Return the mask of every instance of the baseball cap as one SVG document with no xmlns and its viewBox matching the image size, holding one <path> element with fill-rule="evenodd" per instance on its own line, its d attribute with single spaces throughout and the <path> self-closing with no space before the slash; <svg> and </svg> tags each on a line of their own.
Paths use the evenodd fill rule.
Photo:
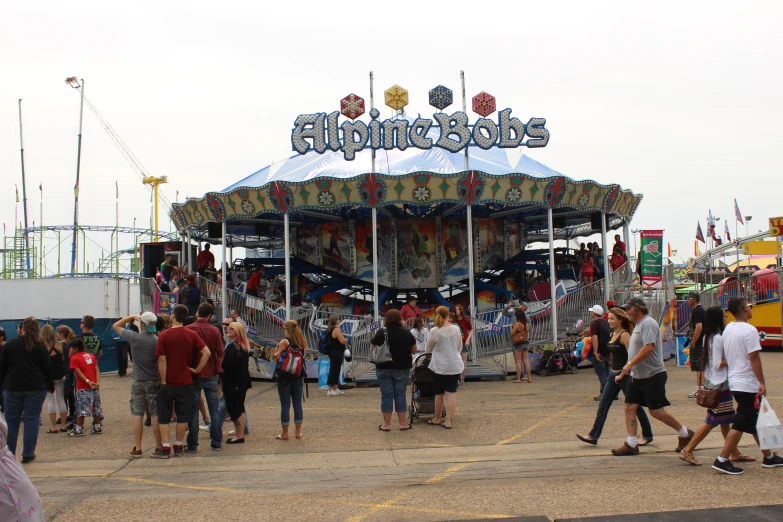
<svg viewBox="0 0 783 522">
<path fill-rule="evenodd" d="M 632 306 L 643 307 L 647 308 L 647 306 L 644 300 L 638 297 L 633 297 L 625 301 L 627 302 L 620 307 L 625 310 L 626 310 Z"/>
<path fill-rule="evenodd" d="M 595 305 L 591 307 L 588 311 L 595 313 L 598 315 L 602 315 L 605 313 L 604 312 L 603 308 L 599 305 Z"/>
<path fill-rule="evenodd" d="M 156 331 L 157 316 L 150 312 L 144 312 L 141 316 L 141 320 L 147 332 L 151 333 L 155 333 Z"/>
<path fill-rule="evenodd" d="M 615 301 L 611 300 L 608 300 L 607 303 L 607 307 L 610 308 L 614 307 L 616 306 Z"/>
<path fill-rule="evenodd" d="M 692 291 L 687 294 L 688 299 L 689 298 L 693 298 L 698 300 L 700 298 L 700 294 L 699 293 L 695 291 Z"/>
</svg>

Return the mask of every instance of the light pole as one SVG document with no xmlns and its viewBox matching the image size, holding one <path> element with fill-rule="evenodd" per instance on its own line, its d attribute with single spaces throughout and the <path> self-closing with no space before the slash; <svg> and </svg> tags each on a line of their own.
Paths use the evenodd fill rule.
<svg viewBox="0 0 783 522">
<path fill-rule="evenodd" d="M 82 140 L 83 107 L 84 105 L 84 86 L 85 82 L 83 78 L 80 83 L 76 76 L 66 78 L 65 83 L 75 89 L 79 89 L 81 98 L 80 105 L 79 127 L 77 151 L 76 182 L 74 188 L 74 219 L 71 264 L 71 275 L 75 274 L 76 270 L 76 265 L 78 242 L 77 232 L 78 230 L 78 206 L 79 192 L 80 164 Z"/>
<path fill-rule="evenodd" d="M 746 233 L 746 238 L 749 234 L 749 223 L 752 219 L 752 216 L 743 216 L 745 217 Z"/>
</svg>

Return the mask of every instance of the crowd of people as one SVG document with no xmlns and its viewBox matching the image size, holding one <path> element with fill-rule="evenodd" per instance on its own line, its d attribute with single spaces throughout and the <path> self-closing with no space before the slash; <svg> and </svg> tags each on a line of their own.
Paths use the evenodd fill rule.
<svg viewBox="0 0 783 522">
<path fill-rule="evenodd" d="M 726 327 L 724 310 L 719 307 L 701 308 L 696 293 L 688 296 L 693 310 L 689 332 L 691 363 L 699 389 L 717 390 L 719 401 L 696 431 L 689 429 L 666 409 L 671 405 L 666 396 L 667 375 L 659 326 L 640 297 L 632 298 L 622 306 L 607 302 L 607 312 L 598 304 L 589 309 L 592 319 L 588 332 L 592 342 L 591 359 L 600 384 L 595 421 L 588 435 L 576 434 L 580 441 L 597 446 L 612 404 L 623 391 L 626 441 L 611 454 L 631 457 L 655 439 L 648 415 L 677 432 L 677 452 L 689 465 L 702 465 L 693 452 L 714 426 L 720 426 L 726 443 L 711 467 L 726 474 L 743 473 L 734 463 L 756 460 L 736 449 L 743 433 L 756 437 L 757 399 L 766 392 L 757 331 L 748 323 L 753 311 L 743 297 L 730 298 L 727 308 L 735 320 Z M 128 456 L 142 458 L 144 427 L 149 425 L 156 445 L 151 457 L 165 459 L 199 451 L 199 432 L 208 433 L 211 449 L 218 452 L 224 444 L 243 444 L 250 428 L 244 403 L 250 386 L 248 328 L 235 309 L 222 322 L 222 329 L 215 325 L 213 304 L 203 301 L 191 316 L 189 306 L 178 303 L 170 316 L 148 312 L 120 319 L 111 326 L 119 343 L 126 343 L 132 362 L 130 404 L 134 442 Z M 0 331 L 0 378 L 7 435 L 3 434 L 9 453 L 16 454 L 20 424 L 25 424 L 21 462 L 35 461 L 41 409 L 46 400 L 50 422 L 46 433 L 80 437 L 87 433 L 86 420 L 91 419 L 90 435 L 102 435 L 104 418 L 101 402 L 101 374 L 98 362 L 103 349 L 100 337 L 93 332 L 95 318 L 83 316 L 78 336 L 66 326 L 40 325 L 32 316 L 19 323 L 18 336 L 5 343 L 5 332 Z M 377 428 L 383 432 L 391 431 L 394 412 L 400 432 L 410 430 L 406 392 L 417 352 L 429 354 L 435 412 L 445 411 L 426 422 L 450 430 L 454 428 L 458 388 L 465 385 L 467 349 L 473 337 L 473 326 L 460 305 L 436 308 L 433 328 L 429 330 L 414 296 L 400 309 L 386 312 L 384 324 L 371 338 L 371 352 L 382 346 L 389 350 L 389 359 L 378 364 L 375 371 L 380 385 L 382 423 Z M 289 440 L 290 411 L 293 406 L 296 439 L 303 438 L 306 368 L 303 361 L 307 343 L 297 321 L 285 321 L 284 335 L 271 356 L 278 363 L 275 378 L 280 404 L 280 440 Z M 518 377 L 513 383 L 532 382 L 528 352 L 529 323 L 524 302 L 503 312 L 516 318 L 510 330 Z M 340 327 L 340 317 L 330 317 L 324 340 L 330 363 L 327 397 L 343 395 L 338 382 L 348 340 Z M 783 467 L 783 458 L 764 449 L 762 467 Z M 235 427 L 223 441 L 223 423 L 228 418 Z M 170 424 L 176 423 L 172 440 Z"/>
</svg>

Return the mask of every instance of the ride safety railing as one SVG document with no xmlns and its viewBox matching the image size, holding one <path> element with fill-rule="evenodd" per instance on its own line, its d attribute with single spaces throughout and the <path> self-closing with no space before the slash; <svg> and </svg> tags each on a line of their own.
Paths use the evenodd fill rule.
<svg viewBox="0 0 783 522">
<path fill-rule="evenodd" d="M 140 299 L 141 311 L 151 311 L 155 310 L 155 301 L 158 295 L 161 291 L 154 278 L 140 278 L 139 282 Z"/>
</svg>

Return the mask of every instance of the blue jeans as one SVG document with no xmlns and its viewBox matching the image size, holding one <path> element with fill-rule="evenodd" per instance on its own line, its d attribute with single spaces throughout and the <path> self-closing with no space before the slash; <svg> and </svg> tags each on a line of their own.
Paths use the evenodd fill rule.
<svg viewBox="0 0 783 522">
<path fill-rule="evenodd" d="M 392 413 L 394 404 L 397 413 L 407 411 L 406 396 L 406 389 L 410 373 L 410 370 L 390 369 L 377 369 L 376 374 L 380 384 L 381 396 L 381 409 L 382 413 Z"/>
<path fill-rule="evenodd" d="M 219 402 L 220 408 L 219 415 L 218 419 L 221 427 L 227 417 L 227 409 L 224 397 L 221 395 Z M 249 417 L 246 410 L 245 413 L 245 426 L 243 435 L 249 435 Z M 216 422 L 214 416 L 211 420 L 212 423 Z"/>
<path fill-rule="evenodd" d="M 600 384 L 600 392 L 603 392 L 606 383 L 610 373 L 610 362 L 609 357 L 603 357 L 601 362 L 597 361 L 594 355 L 592 354 L 587 358 L 593 363 L 593 368 L 595 372 L 598 377 Z"/>
<path fill-rule="evenodd" d="M 34 456 L 39 432 L 40 418 L 43 404 L 46 397 L 47 391 L 43 390 L 37 391 L 6 391 L 4 393 L 5 416 L 8 427 L 7 445 L 11 453 L 15 454 L 18 438 L 21 417 L 24 416 L 23 457 L 29 457 Z"/>
<path fill-rule="evenodd" d="M 293 402 L 294 416 L 294 424 L 301 424 L 303 421 L 303 414 L 302 401 L 304 384 L 303 379 L 299 379 L 289 384 L 278 383 L 277 388 L 280 400 L 281 410 L 281 426 L 288 426 L 290 423 L 290 407 Z"/>
<path fill-rule="evenodd" d="M 209 378 L 205 378 L 193 377 L 193 400 L 187 438 L 187 447 L 194 449 L 198 447 L 200 403 L 201 393 L 203 389 L 207 408 L 209 412 L 211 422 L 210 427 L 210 440 L 211 446 L 220 446 L 222 441 L 222 424 L 211 420 L 220 418 L 220 408 L 218 398 L 218 392 L 217 375 Z"/>
<path fill-rule="evenodd" d="M 598 403 L 598 409 L 593 427 L 590 433 L 590 437 L 596 440 L 600 438 L 609 410 L 613 402 L 614 398 L 621 389 L 625 393 L 630 382 L 630 378 L 627 374 L 619 384 L 615 380 L 616 374 L 610 373 Z M 653 434 L 650 422 L 643 408 L 640 406 L 637 410 L 637 416 L 642 432 L 642 437 L 646 440 L 653 440 Z"/>
</svg>

